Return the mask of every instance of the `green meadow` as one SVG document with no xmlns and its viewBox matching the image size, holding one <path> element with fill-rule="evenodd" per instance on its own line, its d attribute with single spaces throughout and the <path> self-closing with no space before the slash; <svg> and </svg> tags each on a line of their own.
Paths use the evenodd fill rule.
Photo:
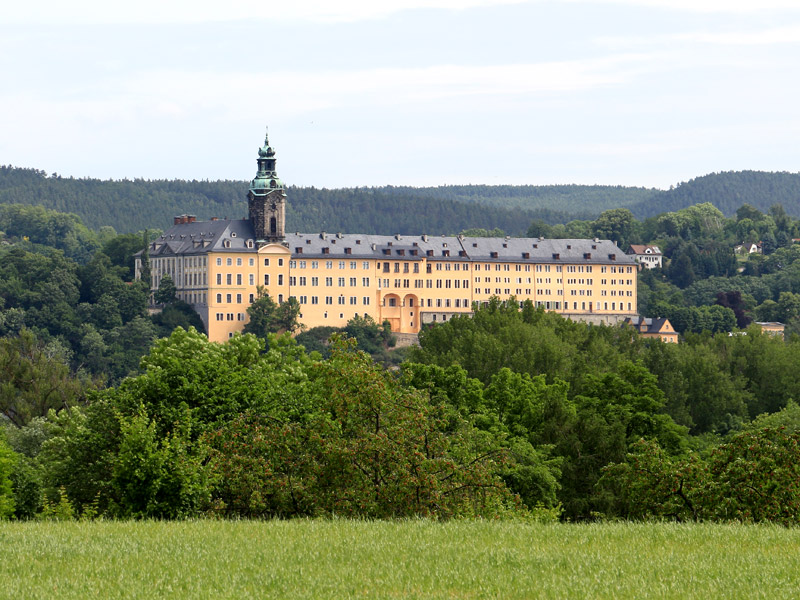
<svg viewBox="0 0 800 600">
<path fill-rule="evenodd" d="M 800 530 L 771 526 L 650 524 L 539 524 L 475 521 L 406 521 L 296 520 L 292 521 L 82 522 L 0 522 L 0 597 L 17 599 L 88 598 L 619 598 L 793 598 L 800 592 Z"/>
</svg>

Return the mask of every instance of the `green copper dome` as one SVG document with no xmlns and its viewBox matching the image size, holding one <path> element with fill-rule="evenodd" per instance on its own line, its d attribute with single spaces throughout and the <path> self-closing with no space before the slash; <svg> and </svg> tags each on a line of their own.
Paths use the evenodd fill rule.
<svg viewBox="0 0 800 600">
<path fill-rule="evenodd" d="M 252 181 L 250 187 L 250 191 L 255 195 L 264 195 L 271 190 L 284 188 L 283 182 L 278 178 L 276 170 L 276 161 L 274 149 L 270 146 L 267 133 L 263 146 L 258 149 L 258 160 L 257 158 L 258 170 L 256 176 Z"/>
</svg>

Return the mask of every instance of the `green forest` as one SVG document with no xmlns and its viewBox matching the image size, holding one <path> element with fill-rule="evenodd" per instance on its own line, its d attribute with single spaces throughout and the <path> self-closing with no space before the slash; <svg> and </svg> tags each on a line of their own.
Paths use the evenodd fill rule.
<svg viewBox="0 0 800 600">
<path fill-rule="evenodd" d="M 790 216 L 800 217 L 800 174 L 743 171 L 710 174 L 679 184 L 668 190 L 596 185 L 493 186 L 481 185 L 422 187 L 393 186 L 335 189 L 289 186 L 288 191 L 287 231 L 318 231 L 385 234 L 454 234 L 469 228 L 499 229 L 509 235 L 522 236 L 531 220 L 540 220 L 551 225 L 577 220 L 594 220 L 604 211 L 616 208 L 628 208 L 640 220 L 703 203 L 710 203 L 730 218 L 743 203 L 765 212 L 774 204 L 781 204 Z M 248 183 L 244 181 L 123 180 L 118 181 L 65 177 L 35 169 L 0 166 L 0 204 L 27 204 L 78 215 L 86 226 L 94 230 L 109 225 L 122 234 L 151 228 L 166 229 L 177 214 L 195 214 L 201 220 L 212 218 L 245 218 Z"/>
<path fill-rule="evenodd" d="M 77 216 L 27 204 L 0 204 L 0 517 L 19 519 L 244 517 L 249 518 L 332 516 L 375 518 L 423 516 L 441 519 L 472 517 L 559 520 L 653 519 L 797 523 L 800 518 L 800 406 L 800 244 L 800 223 L 778 203 L 763 209 L 741 203 L 730 216 L 707 202 L 641 219 L 628 208 L 605 209 L 596 218 L 553 223 L 532 217 L 524 234 L 546 237 L 599 237 L 616 240 L 623 249 L 634 243 L 657 244 L 664 253 L 664 267 L 640 273 L 638 301 L 641 315 L 669 318 L 682 335 L 679 345 L 642 338 L 630 329 L 577 323 L 510 298 L 496 298 L 469 317 L 459 317 L 421 332 L 418 347 L 395 349 L 387 327 L 362 318 L 341 329 L 307 330 L 291 338 L 293 314 L 288 302 L 278 308 L 267 295 L 251 306 L 253 327 L 224 345 L 207 342 L 197 315 L 167 287 L 156 298 L 162 311 L 150 314 L 147 289 L 133 278 L 132 256 L 157 234 L 155 230 L 118 233 L 112 225 L 90 228 Z M 753 321 L 780 321 L 786 325 L 786 339 L 764 334 Z M 744 242 L 758 244 L 758 253 L 738 254 L 735 247 Z M 503 235 L 466 220 L 473 234 Z"/>
</svg>

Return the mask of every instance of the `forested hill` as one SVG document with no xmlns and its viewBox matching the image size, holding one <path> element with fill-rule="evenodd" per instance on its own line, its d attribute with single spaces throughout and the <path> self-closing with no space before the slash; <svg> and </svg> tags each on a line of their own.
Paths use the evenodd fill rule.
<svg viewBox="0 0 800 600">
<path fill-rule="evenodd" d="M 708 201 L 730 216 L 745 202 L 765 212 L 772 204 L 781 203 L 788 214 L 800 217 L 800 174 L 746 171 L 712 174 L 691 180 L 667 191 L 634 187 L 566 185 L 540 186 L 478 185 L 413 188 L 390 186 L 367 188 L 330 189 L 290 187 L 288 193 L 287 231 L 335 231 L 385 234 L 404 233 L 454 234 L 469 228 L 500 229 L 511 235 L 523 235 L 533 219 L 539 219 L 549 224 L 564 223 L 575 219 L 590 220 L 609 208 L 627 207 L 640 219 Z M 247 181 L 124 180 L 118 181 L 65 178 L 39 170 L 0 166 L 0 203 L 38 205 L 58 211 L 77 214 L 88 227 L 95 229 L 110 224 L 118 233 L 169 227 L 175 214 L 190 213 L 205 221 L 211 217 L 241 218 L 246 216 Z"/>
<path fill-rule="evenodd" d="M 781 204 L 787 213 L 796 217 L 800 216 L 800 174 L 784 172 L 741 171 L 716 173 L 698 177 L 667 191 L 661 192 L 648 199 L 627 206 L 640 220 L 666 212 L 672 212 L 694 205 L 709 202 L 729 217 L 733 216 L 738 208 L 746 203 L 765 213 L 773 204 Z"/>
<path fill-rule="evenodd" d="M 213 217 L 244 218 L 247 212 L 246 197 L 248 183 L 243 181 L 122 180 L 116 181 L 64 178 L 37 170 L 0 166 L 0 204 L 40 205 L 61 212 L 77 214 L 88 227 L 95 229 L 109 224 L 119 232 L 129 232 L 152 228 L 167 228 L 176 214 L 195 214 L 201 221 Z M 533 219 L 541 219 L 549 223 L 566 222 L 576 217 L 577 212 L 507 206 L 492 206 L 440 197 L 431 188 L 414 190 L 388 187 L 378 188 L 330 189 L 288 187 L 287 231 L 319 231 L 366 232 L 380 234 L 411 233 L 453 234 L 469 228 L 501 229 L 509 234 L 523 235 Z M 591 218 L 593 213 L 579 213 L 580 218 Z"/>
</svg>

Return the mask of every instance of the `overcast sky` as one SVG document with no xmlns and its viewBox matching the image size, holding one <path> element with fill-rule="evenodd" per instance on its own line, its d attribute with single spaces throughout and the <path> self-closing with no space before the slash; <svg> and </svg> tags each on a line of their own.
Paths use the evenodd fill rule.
<svg viewBox="0 0 800 600">
<path fill-rule="evenodd" d="M 710 172 L 733 170 L 800 171 L 800 0 L 369 0 L 195 1 L 141 0 L 134 2 L 34 0 L 8 3 L 0 16 L 0 163 L 79 177 L 117 178 L 252 179 L 256 156 L 267 126 L 279 159 L 279 175 L 289 184 L 324 187 L 387 185 L 600 183 L 664 188 Z"/>
</svg>

